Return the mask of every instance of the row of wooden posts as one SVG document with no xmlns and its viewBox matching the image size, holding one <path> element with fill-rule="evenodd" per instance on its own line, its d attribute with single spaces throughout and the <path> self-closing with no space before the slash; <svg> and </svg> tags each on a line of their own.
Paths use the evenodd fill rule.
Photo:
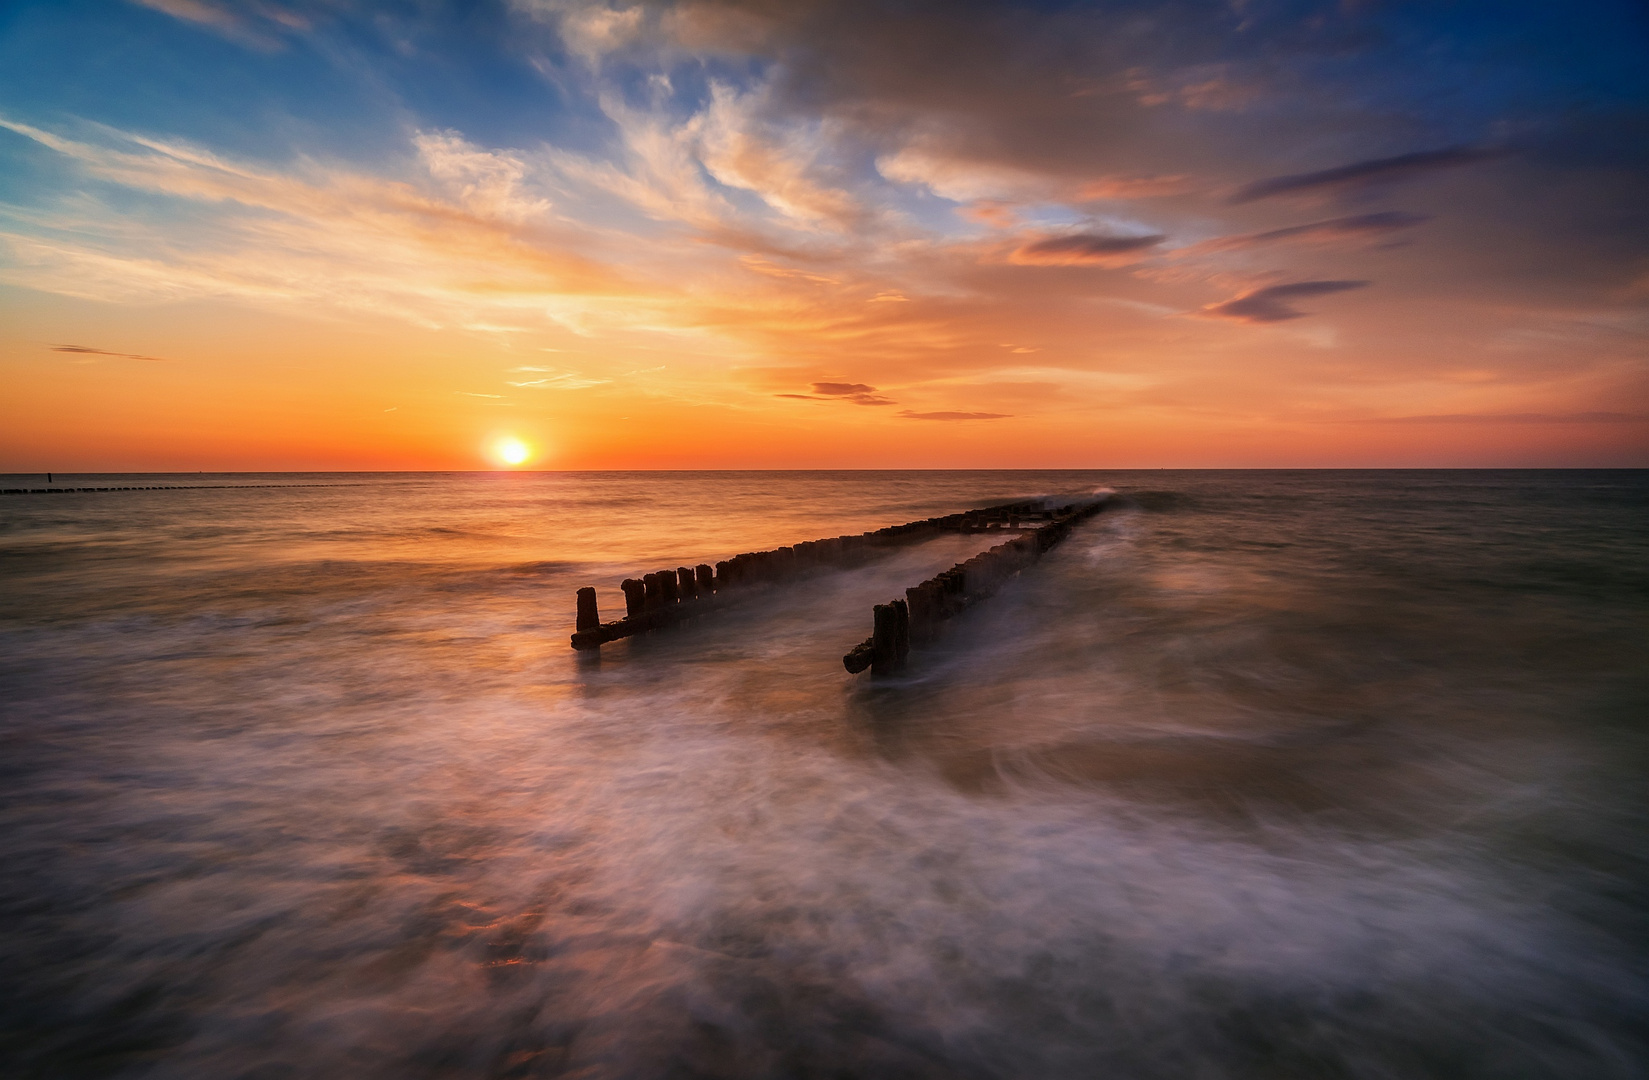
<svg viewBox="0 0 1649 1080">
<path fill-rule="evenodd" d="M 878 674 L 896 669 L 908 654 L 913 611 L 920 641 L 931 637 L 931 625 L 988 596 L 985 581 L 995 573 L 990 589 L 1059 541 L 1075 521 L 1096 511 L 1101 504 L 1070 505 L 1049 510 L 1041 500 L 1026 500 L 891 526 L 862 534 L 839 536 L 740 555 L 715 563 L 661 570 L 621 582 L 627 609 L 623 618 L 603 623 L 594 587 L 578 589 L 576 626 L 570 642 L 575 650 L 593 650 L 608 642 L 673 625 L 718 609 L 754 587 L 776 585 L 804 574 L 855 567 L 898 548 L 948 532 L 1001 534 L 1015 531 L 1020 535 L 908 591 L 907 599 L 876 607 L 876 634 L 843 659 L 850 672 L 870 667 Z"/>
<path fill-rule="evenodd" d="M 904 666 L 913 644 L 927 644 L 935 638 L 939 624 L 994 594 L 1004 581 L 1030 565 L 1067 536 L 1075 524 L 1103 510 L 1108 502 L 1102 499 L 1063 506 L 1051 512 L 1047 521 L 906 590 L 904 597 L 873 607 L 873 634 L 842 657 L 846 671 L 856 674 L 870 668 L 873 675 L 892 674 Z"/>
</svg>

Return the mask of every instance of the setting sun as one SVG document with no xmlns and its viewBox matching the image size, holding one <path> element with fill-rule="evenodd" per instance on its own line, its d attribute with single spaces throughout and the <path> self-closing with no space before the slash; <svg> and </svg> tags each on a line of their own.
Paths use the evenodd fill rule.
<svg viewBox="0 0 1649 1080">
<path fill-rule="evenodd" d="M 531 456 L 531 448 L 521 440 L 513 437 L 507 437 L 497 440 L 492 446 L 492 456 L 502 464 L 513 466 L 524 464 Z"/>
</svg>

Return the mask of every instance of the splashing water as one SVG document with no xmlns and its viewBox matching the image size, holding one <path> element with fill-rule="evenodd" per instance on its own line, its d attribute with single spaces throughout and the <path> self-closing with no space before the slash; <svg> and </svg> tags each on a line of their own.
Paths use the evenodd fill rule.
<svg viewBox="0 0 1649 1080">
<path fill-rule="evenodd" d="M 308 475 L 325 486 L 9 496 L 0 501 L 0 971 L 0 1054 L 24 1077 L 778 1077 L 1638 1077 L 1645 1073 L 1645 708 L 1649 698 L 1649 478 L 1641 473 L 1106 473 Z M 595 583 L 606 615 L 621 613 L 620 577 L 1032 495 L 1113 490 L 1119 503 L 971 613 L 894 680 L 847 677 L 839 656 L 868 632 L 870 606 L 987 545 L 986 537 L 944 537 L 851 572 L 822 574 L 681 628 L 606 646 L 595 661 L 568 649 L 574 589 Z M 272 483 L 281 477 L 194 477 L 166 483 Z"/>
</svg>

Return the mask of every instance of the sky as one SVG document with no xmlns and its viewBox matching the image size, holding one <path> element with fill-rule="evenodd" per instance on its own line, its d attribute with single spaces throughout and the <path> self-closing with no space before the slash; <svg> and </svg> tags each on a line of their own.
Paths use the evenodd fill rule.
<svg viewBox="0 0 1649 1080">
<path fill-rule="evenodd" d="M 48 0 L 8 0 L 0 25 L 0 472 L 381 469 L 1404 467 L 1649 466 L 1649 6 L 1634 0 L 1127 0 L 1088 3 L 532 0 Z"/>
</svg>

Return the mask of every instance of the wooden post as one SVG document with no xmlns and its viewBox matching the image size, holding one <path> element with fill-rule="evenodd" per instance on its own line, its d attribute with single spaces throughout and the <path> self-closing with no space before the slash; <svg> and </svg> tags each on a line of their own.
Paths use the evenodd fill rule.
<svg viewBox="0 0 1649 1080">
<path fill-rule="evenodd" d="M 930 616 L 928 608 L 927 583 L 923 583 L 906 589 L 906 602 L 912 640 L 926 643 L 930 623 Z"/>
<path fill-rule="evenodd" d="M 893 633 L 894 666 L 896 670 L 904 668 L 910 649 L 910 618 L 906 599 L 895 599 L 890 605 L 894 610 Z"/>
<path fill-rule="evenodd" d="M 640 616 L 645 609 L 645 586 L 643 580 L 631 578 L 623 581 L 621 585 L 626 601 L 626 613 L 628 617 Z"/>
<path fill-rule="evenodd" d="M 676 573 L 672 570 L 666 570 L 656 573 L 662 598 L 662 602 L 666 607 L 678 602 L 680 598 Z"/>
<path fill-rule="evenodd" d="M 896 634 L 897 614 L 893 604 L 877 604 L 873 610 L 874 625 L 872 641 L 872 655 L 871 670 L 873 675 L 888 675 L 894 672 L 897 661 L 895 638 Z"/>
<path fill-rule="evenodd" d="M 675 572 L 677 579 L 679 592 L 682 600 L 690 600 L 696 598 L 697 594 L 696 580 L 693 569 L 687 567 L 679 567 Z"/>
<path fill-rule="evenodd" d="M 600 619 L 598 611 L 596 590 L 592 587 L 586 587 L 576 590 L 577 604 L 576 630 L 581 632 L 599 629 Z"/>
<path fill-rule="evenodd" d="M 644 574 L 643 581 L 645 588 L 645 610 L 649 612 L 662 609 L 665 604 L 663 589 L 660 579 L 660 575 L 656 573 Z"/>
<path fill-rule="evenodd" d="M 696 566 L 695 570 L 697 587 L 700 595 L 708 595 L 715 591 L 715 574 L 713 569 L 710 565 L 702 563 Z"/>
</svg>

